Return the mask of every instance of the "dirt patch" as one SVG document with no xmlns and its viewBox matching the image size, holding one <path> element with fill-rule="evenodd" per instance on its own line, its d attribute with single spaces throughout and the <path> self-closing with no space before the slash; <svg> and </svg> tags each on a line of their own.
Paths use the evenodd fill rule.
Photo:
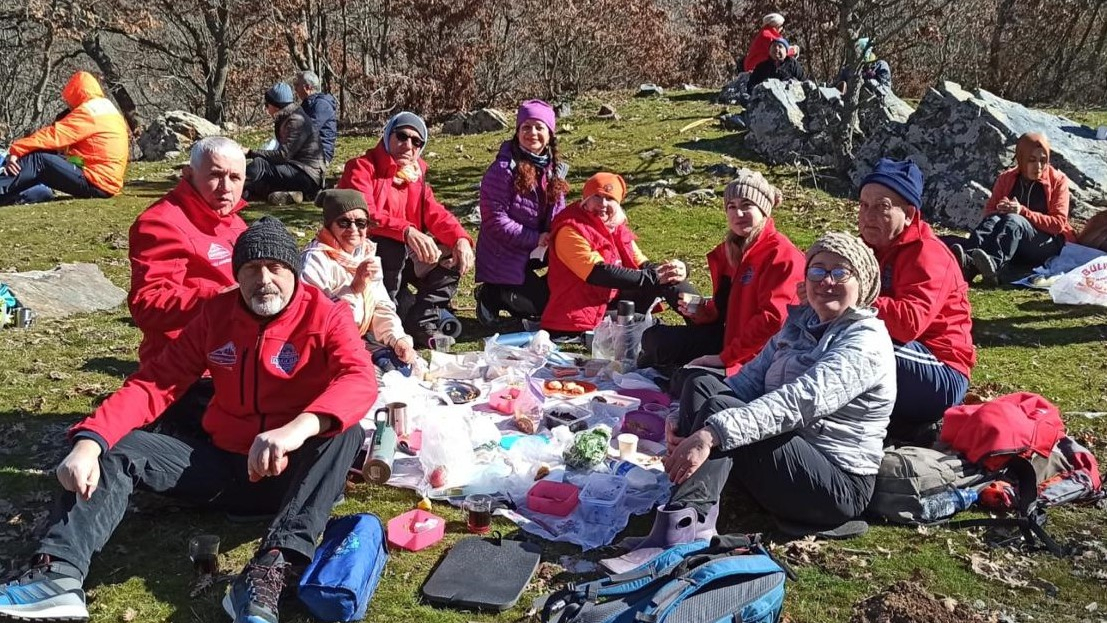
<svg viewBox="0 0 1107 623">
<path fill-rule="evenodd" d="M 928 592 L 918 583 L 907 581 L 902 581 L 894 584 L 880 593 L 861 602 L 854 607 L 855 612 L 849 623 L 982 623 L 986 620 L 966 607 L 950 600 L 940 600 Z"/>
</svg>

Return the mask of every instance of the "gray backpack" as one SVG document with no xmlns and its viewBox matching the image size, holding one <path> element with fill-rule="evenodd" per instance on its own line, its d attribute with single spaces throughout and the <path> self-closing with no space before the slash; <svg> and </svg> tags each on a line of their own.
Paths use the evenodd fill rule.
<svg viewBox="0 0 1107 623">
<path fill-rule="evenodd" d="M 874 492 L 868 508 L 868 514 L 894 523 L 911 524 L 922 523 L 922 498 L 946 491 L 975 486 L 989 479 L 980 469 L 955 453 L 947 453 L 927 448 L 905 446 L 886 450 L 877 477 Z"/>
</svg>

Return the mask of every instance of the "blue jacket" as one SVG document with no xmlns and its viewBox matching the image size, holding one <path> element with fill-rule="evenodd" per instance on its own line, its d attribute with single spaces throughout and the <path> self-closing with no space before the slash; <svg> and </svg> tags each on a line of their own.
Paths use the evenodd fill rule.
<svg viewBox="0 0 1107 623">
<path fill-rule="evenodd" d="M 301 107 L 304 112 L 312 121 L 319 133 L 320 142 L 322 146 L 324 158 L 328 164 L 333 160 L 337 135 L 337 117 L 336 113 L 337 103 L 334 97 L 327 93 L 316 93 L 309 96 L 302 102 Z"/>
</svg>

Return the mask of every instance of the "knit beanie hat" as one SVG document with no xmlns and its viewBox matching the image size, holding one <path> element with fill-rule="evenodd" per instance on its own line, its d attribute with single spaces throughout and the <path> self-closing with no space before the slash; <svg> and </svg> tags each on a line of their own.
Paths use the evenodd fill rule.
<svg viewBox="0 0 1107 623">
<path fill-rule="evenodd" d="M 428 131 L 424 120 L 414 113 L 405 111 L 395 115 L 386 122 L 383 131 L 383 140 L 386 151 L 388 150 L 392 133 L 399 128 L 404 127 L 409 127 L 417 132 L 424 143 L 424 148 L 428 140 Z"/>
<path fill-rule="evenodd" d="M 789 41 L 783 37 L 778 37 L 772 41 L 770 45 L 774 45 L 779 44 L 785 46 L 786 53 L 790 46 Z"/>
<path fill-rule="evenodd" d="M 758 206 L 765 216 L 769 217 L 773 208 L 781 203 L 783 194 L 763 177 L 762 173 L 745 168 L 741 168 L 737 173 L 737 177 L 726 186 L 724 192 L 724 205 L 734 200 L 748 199 Z"/>
<path fill-rule="evenodd" d="M 250 261 L 261 259 L 275 260 L 289 266 L 298 277 L 301 269 L 301 256 L 296 242 L 279 219 L 271 216 L 264 216 L 255 222 L 240 235 L 235 243 L 232 258 L 232 267 L 236 277 L 243 266 Z"/>
<path fill-rule="evenodd" d="M 627 190 L 626 182 L 622 177 L 613 173 L 601 172 L 594 175 L 585 182 L 582 193 L 582 199 L 586 200 L 593 195 L 602 195 L 620 203 L 624 200 Z"/>
<path fill-rule="evenodd" d="M 286 82 L 278 82 L 266 91 L 264 97 L 265 103 L 282 108 L 294 102 L 294 96 L 292 88 Z"/>
<path fill-rule="evenodd" d="M 552 135 L 556 129 L 556 116 L 552 107 L 546 101 L 535 99 L 522 102 L 517 111 L 516 130 L 526 121 L 532 119 L 540 121 L 546 125 Z"/>
<path fill-rule="evenodd" d="M 902 196 L 909 204 L 921 210 L 924 179 L 921 170 L 911 160 L 898 161 L 887 158 L 881 158 L 877 163 L 873 170 L 861 181 L 860 188 L 872 183 L 880 184 Z"/>
<path fill-rule="evenodd" d="M 781 14 L 777 13 L 771 13 L 764 16 L 761 23 L 762 27 L 769 26 L 776 28 L 780 28 L 784 24 L 785 20 Z"/>
<path fill-rule="evenodd" d="M 317 193 L 315 200 L 315 205 L 323 209 L 324 226 L 328 226 L 344 214 L 357 210 L 362 210 L 368 216 L 368 207 L 363 194 L 359 191 L 350 189 L 328 189 Z"/>
<path fill-rule="evenodd" d="M 823 235 L 810 247 L 806 254 L 805 266 L 809 264 L 812 258 L 820 252 L 828 251 L 843 257 L 852 267 L 859 285 L 859 294 L 857 308 L 866 308 L 871 306 L 880 292 L 880 273 L 878 263 L 872 250 L 858 237 L 842 232 L 831 232 Z"/>
</svg>

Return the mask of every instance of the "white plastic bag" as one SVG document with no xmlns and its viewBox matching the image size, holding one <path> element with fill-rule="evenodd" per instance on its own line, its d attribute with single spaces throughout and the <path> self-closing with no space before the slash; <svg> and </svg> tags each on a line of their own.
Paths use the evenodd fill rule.
<svg viewBox="0 0 1107 623">
<path fill-rule="evenodd" d="M 471 412 L 470 408 L 463 406 L 443 407 L 427 411 L 422 418 L 422 446 L 419 453 L 419 458 L 427 484 L 436 489 L 464 486 L 472 479 L 476 461 L 471 440 L 471 433 L 465 414 Z"/>
<path fill-rule="evenodd" d="M 592 346 L 592 357 L 596 359 L 606 359 L 618 363 L 624 373 L 635 369 L 637 358 L 641 350 L 642 335 L 649 327 L 653 326 L 652 309 L 660 299 L 656 299 L 649 307 L 641 318 L 637 317 L 626 324 L 620 324 L 610 315 L 606 315 L 594 332 Z"/>
<path fill-rule="evenodd" d="M 1054 302 L 1061 304 L 1089 304 L 1107 307 L 1107 258 L 1098 257 L 1081 266 L 1064 274 L 1051 286 L 1049 290 Z"/>
</svg>

